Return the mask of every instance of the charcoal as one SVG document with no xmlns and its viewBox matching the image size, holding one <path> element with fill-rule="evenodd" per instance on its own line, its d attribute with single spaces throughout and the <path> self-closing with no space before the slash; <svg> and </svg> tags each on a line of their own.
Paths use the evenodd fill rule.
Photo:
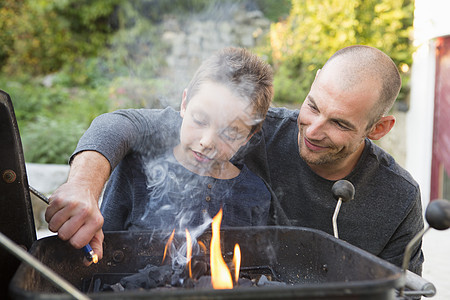
<svg viewBox="0 0 450 300">
<path fill-rule="evenodd" d="M 168 283 L 169 283 L 172 272 L 171 267 L 166 265 L 162 266 L 157 266 L 149 264 L 144 268 L 139 270 L 138 273 L 134 274 L 124 277 L 120 280 L 120 283 L 125 289 L 130 290 L 143 288 L 144 289 L 151 289 L 159 286 L 163 286 Z"/>
<path fill-rule="evenodd" d="M 198 280 L 195 285 L 195 288 L 212 288 L 211 277 L 212 276 L 201 276 Z"/>
<path fill-rule="evenodd" d="M 120 284 L 127 290 L 131 290 L 140 289 L 142 288 L 147 289 L 151 288 L 151 282 L 149 282 L 149 278 L 145 274 L 139 273 L 138 273 L 124 277 L 120 280 Z M 154 288 L 157 285 L 153 282 Z"/>
<path fill-rule="evenodd" d="M 191 268 L 192 270 L 192 276 L 194 279 L 198 279 L 202 276 L 207 273 L 208 269 L 208 264 L 206 261 L 202 260 L 194 260 L 193 259 Z"/>
<path fill-rule="evenodd" d="M 165 285 L 170 282 L 172 272 L 172 268 L 168 265 L 159 266 L 147 265 L 146 269 L 148 266 L 149 268 L 148 273 L 148 277 L 155 282 L 156 286 L 160 287 Z"/>
<path fill-rule="evenodd" d="M 258 281 L 257 285 L 260 286 L 285 286 L 286 284 L 287 283 L 276 281 L 272 281 L 268 280 L 268 278 L 264 275 L 262 275 Z"/>
<path fill-rule="evenodd" d="M 252 281 L 253 280 L 251 280 L 247 278 L 239 278 L 238 281 L 238 286 L 243 287 L 250 287 L 254 285 Z"/>
<path fill-rule="evenodd" d="M 193 288 L 195 287 L 195 283 L 193 279 L 190 278 L 186 278 L 183 282 L 182 286 L 184 287 L 182 288 Z"/>
<path fill-rule="evenodd" d="M 102 289 L 100 290 L 103 291 L 107 291 L 120 292 L 125 291 L 125 288 L 119 283 L 117 283 L 112 285 L 106 284 L 104 284 Z"/>
<path fill-rule="evenodd" d="M 170 282 L 171 286 L 176 287 L 181 287 L 185 277 L 183 270 L 181 269 L 175 269 L 177 270 L 173 270 L 173 274 L 171 271 L 171 277 Z"/>
</svg>

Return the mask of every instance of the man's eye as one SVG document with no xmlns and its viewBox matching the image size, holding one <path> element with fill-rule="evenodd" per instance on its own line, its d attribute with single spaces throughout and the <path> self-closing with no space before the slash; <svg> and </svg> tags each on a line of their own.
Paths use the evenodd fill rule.
<svg viewBox="0 0 450 300">
<path fill-rule="evenodd" d="M 312 111 L 318 111 L 318 110 L 316 106 L 310 103 L 308 105 Z"/>
<path fill-rule="evenodd" d="M 344 130 L 349 130 L 349 128 L 345 125 L 337 121 L 334 123 L 340 128 Z"/>
</svg>

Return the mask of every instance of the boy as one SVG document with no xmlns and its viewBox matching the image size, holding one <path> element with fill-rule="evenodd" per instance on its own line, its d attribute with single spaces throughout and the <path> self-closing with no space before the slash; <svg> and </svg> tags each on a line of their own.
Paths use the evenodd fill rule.
<svg viewBox="0 0 450 300">
<path fill-rule="evenodd" d="M 150 111 L 152 124 L 159 124 L 157 129 L 142 122 L 136 132 L 146 132 L 159 142 L 157 146 L 147 144 L 144 136 L 134 148 L 139 150 L 128 154 L 113 172 L 106 188 L 101 206 L 101 211 L 104 218 L 103 230 L 146 230 L 156 228 L 177 228 L 182 230 L 206 224 L 222 207 L 224 212 L 222 226 L 238 226 L 267 225 L 271 195 L 263 181 L 244 165 L 236 165 L 229 161 L 236 153 L 261 127 L 273 96 L 272 73 L 270 66 L 255 55 L 244 49 L 226 48 L 211 57 L 202 64 L 183 93 L 180 112 L 178 113 L 169 108 Z"/>
</svg>

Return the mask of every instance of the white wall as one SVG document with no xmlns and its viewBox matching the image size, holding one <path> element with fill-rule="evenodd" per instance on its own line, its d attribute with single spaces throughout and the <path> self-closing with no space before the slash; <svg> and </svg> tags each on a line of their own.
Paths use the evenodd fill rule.
<svg viewBox="0 0 450 300">
<path fill-rule="evenodd" d="M 415 0 L 415 7 L 414 32 L 414 45 L 418 47 L 413 57 L 413 64 L 411 72 L 411 90 L 410 109 L 407 116 L 406 126 L 407 144 L 406 167 L 421 186 L 423 206 L 428 205 L 430 194 L 431 169 L 433 122 L 434 106 L 435 64 L 435 38 L 441 36 L 450 35 L 450 19 L 448 14 L 450 10 L 450 1 L 446 0 Z"/>
</svg>

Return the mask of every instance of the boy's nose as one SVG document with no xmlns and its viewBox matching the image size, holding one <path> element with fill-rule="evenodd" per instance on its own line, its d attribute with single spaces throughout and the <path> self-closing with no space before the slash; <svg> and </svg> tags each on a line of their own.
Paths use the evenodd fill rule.
<svg viewBox="0 0 450 300">
<path fill-rule="evenodd" d="M 215 132 L 212 131 L 214 130 L 209 130 L 204 132 L 200 140 L 200 145 L 204 148 L 209 150 L 214 148 Z"/>
</svg>

